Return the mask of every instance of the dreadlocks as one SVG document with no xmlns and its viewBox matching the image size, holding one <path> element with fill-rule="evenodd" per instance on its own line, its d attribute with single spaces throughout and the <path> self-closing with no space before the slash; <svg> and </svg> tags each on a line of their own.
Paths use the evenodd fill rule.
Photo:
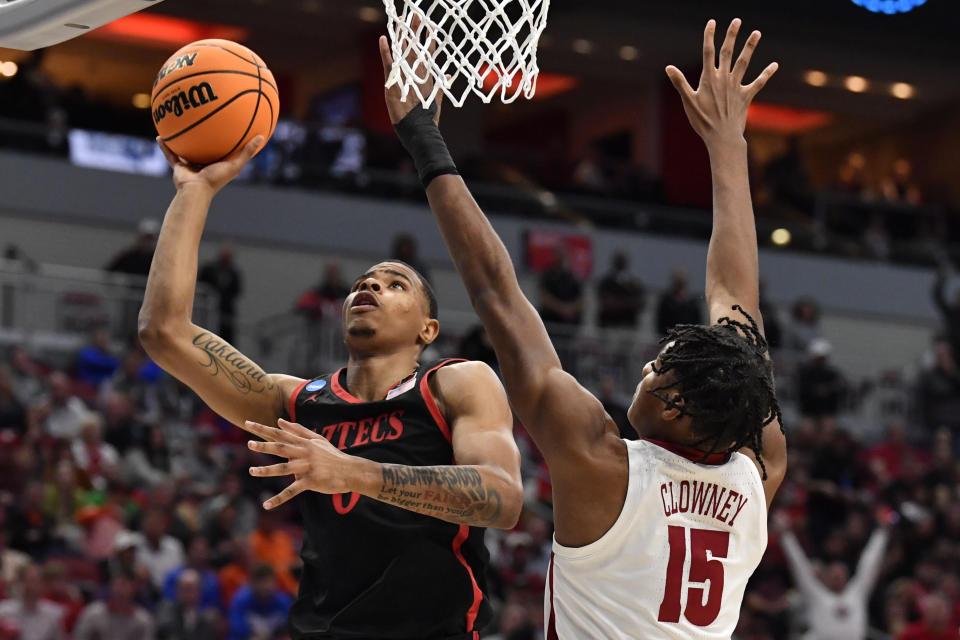
<svg viewBox="0 0 960 640">
<path fill-rule="evenodd" d="M 654 370 L 661 375 L 671 370 L 675 373 L 673 381 L 648 391 L 667 405 L 692 418 L 695 435 L 700 438 L 695 444 L 698 448 L 706 444 L 709 448 L 703 460 L 731 442 L 735 443 L 724 450 L 728 453 L 747 446 L 755 453 L 765 481 L 767 476 L 761 453 L 763 428 L 781 415 L 774 389 L 772 365 L 767 356 L 767 344 L 755 320 L 737 304 L 731 308 L 746 317 L 749 324 L 726 317 L 721 317 L 716 325 L 677 325 L 660 343 L 673 341 L 674 345 L 660 355 L 660 365 Z"/>
</svg>

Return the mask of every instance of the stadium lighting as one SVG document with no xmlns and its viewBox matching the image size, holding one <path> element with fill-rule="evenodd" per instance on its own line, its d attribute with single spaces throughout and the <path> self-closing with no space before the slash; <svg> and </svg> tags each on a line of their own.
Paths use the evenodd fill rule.
<svg viewBox="0 0 960 640">
<path fill-rule="evenodd" d="M 637 59 L 639 55 L 639 52 L 637 48 L 632 46 L 624 46 L 620 48 L 619 53 L 620 58 L 626 61 L 632 61 Z"/>
<path fill-rule="evenodd" d="M 868 90 L 869 86 L 869 82 L 864 78 L 860 76 L 847 76 L 844 82 L 846 89 L 855 93 L 862 93 Z"/>
<path fill-rule="evenodd" d="M 826 73 L 816 70 L 809 70 L 804 73 L 803 78 L 806 83 L 812 86 L 819 87 L 825 86 L 828 82 L 828 77 Z"/>
<path fill-rule="evenodd" d="M 853 3 L 871 12 L 890 15 L 908 12 L 926 3 L 926 0 L 852 0 Z"/>
<path fill-rule="evenodd" d="M 573 41 L 572 46 L 573 49 L 576 53 L 584 55 L 591 53 L 593 49 L 593 45 L 590 41 L 583 39 L 578 39 Z"/>
<path fill-rule="evenodd" d="M 132 103 L 135 108 L 140 109 L 146 109 L 150 108 L 151 102 L 150 95 L 146 93 L 137 93 L 132 96 Z"/>
<path fill-rule="evenodd" d="M 382 13 L 376 8 L 368 6 L 360 7 L 357 14 L 360 20 L 370 23 L 379 23 L 382 19 Z"/>
<path fill-rule="evenodd" d="M 889 92 L 895 97 L 901 99 L 910 99 L 916 96 L 916 88 L 909 84 L 904 82 L 897 82 L 892 85 Z"/>
<path fill-rule="evenodd" d="M 15 62 L 11 61 L 0 63 L 0 75 L 9 78 L 15 76 L 18 71 L 18 66 Z"/>
<path fill-rule="evenodd" d="M 778 246 L 785 246 L 789 244 L 792 237 L 790 231 L 785 228 L 778 228 L 773 231 L 771 235 L 771 241 Z"/>
</svg>

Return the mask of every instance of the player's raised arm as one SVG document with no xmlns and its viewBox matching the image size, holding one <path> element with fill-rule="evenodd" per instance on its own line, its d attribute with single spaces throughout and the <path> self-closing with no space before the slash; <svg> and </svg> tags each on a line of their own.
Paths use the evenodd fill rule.
<svg viewBox="0 0 960 640">
<path fill-rule="evenodd" d="M 758 30 L 751 33 L 735 63 L 732 58 L 741 21 L 735 18 L 730 24 L 720 51 L 718 65 L 715 50 L 715 21 L 711 20 L 706 24 L 703 43 L 703 68 L 697 89 L 693 90 L 681 72 L 674 66 L 667 67 L 666 72 L 682 99 L 685 112 L 693 128 L 703 140 L 709 153 L 713 183 L 713 228 L 707 256 L 706 294 L 712 324 L 723 318 L 746 320 L 733 309 L 736 304 L 756 320 L 762 333 L 762 320 L 759 309 L 759 274 L 757 238 L 748 177 L 747 145 L 744 136 L 749 105 L 778 68 L 777 62 L 769 64 L 753 82 L 743 85 L 743 78 L 761 35 Z M 764 429 L 762 455 L 768 474 L 768 498 L 779 485 L 786 467 L 786 444 L 778 421 L 774 420 Z M 743 452 L 752 455 L 748 448 Z"/>
<path fill-rule="evenodd" d="M 610 426 L 600 403 L 564 371 L 539 315 L 520 289 L 512 262 L 504 245 L 457 173 L 438 128 L 439 104 L 435 102 L 428 111 L 412 97 L 402 103 L 398 86 L 386 90 L 386 100 L 391 119 L 404 145 L 412 155 L 432 209 L 455 265 L 494 347 L 512 406 L 547 458 L 566 452 L 588 455 L 591 442 L 598 441 Z M 380 49 L 386 77 L 393 63 L 386 37 L 381 37 Z"/>
<path fill-rule="evenodd" d="M 200 170 L 188 166 L 160 143 L 174 171 L 174 180 L 177 192 L 166 213 L 151 267 L 144 299 L 139 318 L 139 337 L 146 352 L 165 370 L 195 391 L 212 409 L 238 426 L 248 419 L 271 423 L 285 414 L 286 401 L 299 379 L 289 376 L 267 374 L 258 366 L 215 334 L 194 324 L 191 319 L 195 292 L 199 246 L 208 211 L 214 195 L 240 172 L 245 163 L 252 157 L 263 140 L 259 136 L 233 159 L 210 165 Z"/>
</svg>

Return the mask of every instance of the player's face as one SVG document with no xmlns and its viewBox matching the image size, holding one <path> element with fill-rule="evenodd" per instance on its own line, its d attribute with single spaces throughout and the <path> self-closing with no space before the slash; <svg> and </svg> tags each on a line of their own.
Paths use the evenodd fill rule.
<svg viewBox="0 0 960 640">
<path fill-rule="evenodd" d="M 671 341 L 661 350 L 656 359 L 646 363 L 642 373 L 643 377 L 637 387 L 631 405 L 628 410 L 628 420 L 640 436 L 654 436 L 659 434 L 662 416 L 665 406 L 663 401 L 648 392 L 669 382 L 665 377 L 670 373 L 661 375 L 654 370 L 660 368 L 660 356 L 675 344 Z"/>
<path fill-rule="evenodd" d="M 374 266 L 354 281 L 351 291 L 345 300 L 342 310 L 345 341 L 350 351 L 378 352 L 400 347 L 428 344 L 437 336 L 438 324 L 436 320 L 429 318 L 429 304 L 418 274 L 405 265 L 393 262 L 384 262 Z"/>
</svg>

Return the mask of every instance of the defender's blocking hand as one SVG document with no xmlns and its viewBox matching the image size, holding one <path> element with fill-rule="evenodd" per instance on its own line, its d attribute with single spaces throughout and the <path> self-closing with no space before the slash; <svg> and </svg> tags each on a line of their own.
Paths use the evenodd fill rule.
<svg viewBox="0 0 960 640">
<path fill-rule="evenodd" d="M 778 69 L 777 62 L 770 63 L 755 80 L 746 86 L 741 83 L 761 35 L 759 31 L 752 31 L 735 63 L 731 66 L 736 38 L 741 25 L 740 19 L 734 19 L 729 26 L 719 56 L 719 65 L 716 61 L 715 44 L 716 22 L 711 19 L 707 24 L 704 32 L 703 53 L 703 68 L 697 89 L 693 90 L 680 70 L 673 65 L 666 67 L 666 73 L 682 98 L 684 109 L 691 124 L 709 148 L 716 143 L 742 140 L 749 106 L 753 99 Z"/>
</svg>

